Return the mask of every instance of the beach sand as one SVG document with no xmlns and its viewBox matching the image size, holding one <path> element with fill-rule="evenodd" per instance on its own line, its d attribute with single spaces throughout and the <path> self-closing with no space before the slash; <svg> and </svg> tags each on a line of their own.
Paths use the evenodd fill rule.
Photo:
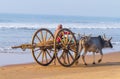
<svg viewBox="0 0 120 79">
<path fill-rule="evenodd" d="M 80 57 L 79 61 L 80 63 L 76 66 L 74 65 L 70 67 L 64 67 L 57 63 L 57 65 L 55 65 L 52 63 L 51 65 L 44 67 L 39 65 L 35 63 L 24 64 L 12 65 L 0 67 L 0 79 L 120 79 L 120 52 L 115 52 L 113 53 L 109 53 L 104 55 L 103 60 L 101 63 L 97 63 L 94 65 L 90 64 L 92 63 L 92 56 L 88 56 L 86 57 L 86 61 L 88 64 L 88 66 L 83 65 L 83 62 Z M 100 55 L 96 56 L 96 63 L 97 61 L 99 56 Z"/>
</svg>

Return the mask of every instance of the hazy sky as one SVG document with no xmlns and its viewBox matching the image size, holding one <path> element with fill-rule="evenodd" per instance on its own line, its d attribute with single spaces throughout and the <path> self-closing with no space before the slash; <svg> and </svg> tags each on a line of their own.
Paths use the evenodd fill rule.
<svg viewBox="0 0 120 79">
<path fill-rule="evenodd" d="M 76 15 L 83 16 L 99 16 L 116 17 L 120 17 L 120 0 L 0 0 L 0 13 L 16 13 L 33 14 L 46 14 L 55 15 L 53 14 L 58 15 L 73 15 L 78 16 Z"/>
</svg>

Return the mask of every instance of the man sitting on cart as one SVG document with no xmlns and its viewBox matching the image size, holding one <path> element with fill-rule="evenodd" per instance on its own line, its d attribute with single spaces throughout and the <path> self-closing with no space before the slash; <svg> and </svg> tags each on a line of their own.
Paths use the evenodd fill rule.
<svg viewBox="0 0 120 79">
<path fill-rule="evenodd" d="M 55 31 L 54 36 L 56 37 L 59 31 L 63 28 L 62 25 L 63 24 L 59 24 L 57 27 L 57 29 Z M 59 41 L 61 40 L 63 35 L 61 34 L 59 37 L 61 38 L 57 38 L 57 42 L 61 42 Z M 70 34 L 70 32 L 64 32 L 64 34 Z"/>
</svg>

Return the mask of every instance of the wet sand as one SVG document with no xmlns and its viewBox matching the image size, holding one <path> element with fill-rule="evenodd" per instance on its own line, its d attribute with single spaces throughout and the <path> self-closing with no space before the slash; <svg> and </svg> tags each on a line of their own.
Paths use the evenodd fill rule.
<svg viewBox="0 0 120 79">
<path fill-rule="evenodd" d="M 113 53 L 105 54 L 101 63 L 97 63 L 95 65 L 92 64 L 93 59 L 92 56 L 88 56 L 86 57 L 86 61 L 88 64 L 87 66 L 83 65 L 83 62 L 80 57 L 79 62 L 80 62 L 77 66 L 75 65 L 74 65 L 70 67 L 64 67 L 57 63 L 57 65 L 55 65 L 52 63 L 51 65 L 47 66 L 44 67 L 39 65 L 35 63 L 22 64 L 12 65 L 11 65 L 0 67 L 0 79 L 120 79 L 120 52 L 115 52 Z M 100 56 L 98 56 L 100 55 L 96 56 L 96 63 L 97 62 L 97 60 L 98 60 Z"/>
</svg>

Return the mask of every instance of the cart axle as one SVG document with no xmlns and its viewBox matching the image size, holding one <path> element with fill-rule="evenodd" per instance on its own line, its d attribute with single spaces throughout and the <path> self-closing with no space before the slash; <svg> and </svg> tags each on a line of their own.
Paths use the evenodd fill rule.
<svg viewBox="0 0 120 79">
<path fill-rule="evenodd" d="M 35 45 L 29 44 L 24 44 L 17 46 L 13 46 L 12 49 L 15 49 L 20 48 L 24 51 L 27 49 L 31 49 L 35 48 Z"/>
</svg>

